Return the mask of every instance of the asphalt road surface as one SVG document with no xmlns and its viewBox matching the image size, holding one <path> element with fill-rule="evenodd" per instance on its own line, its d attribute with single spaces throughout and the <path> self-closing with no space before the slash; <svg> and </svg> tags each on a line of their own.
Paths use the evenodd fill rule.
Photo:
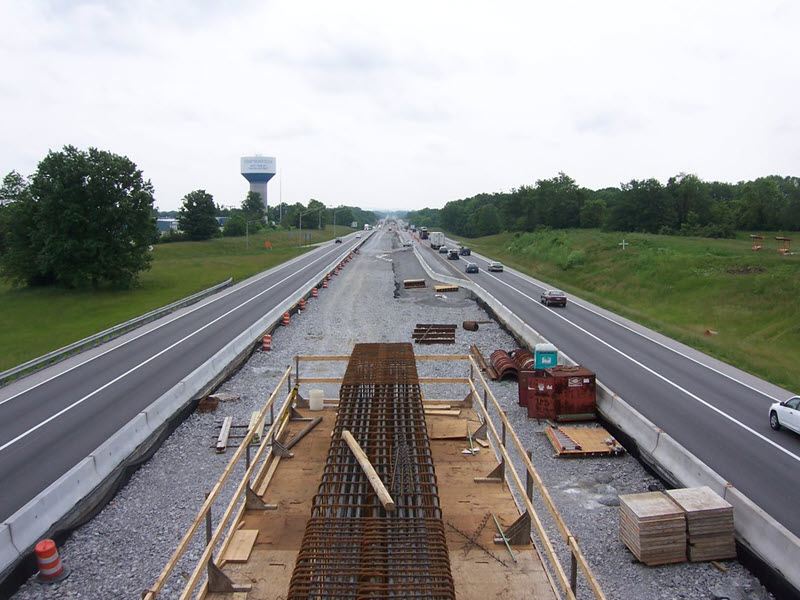
<svg viewBox="0 0 800 600">
<path fill-rule="evenodd" d="M 774 432 L 768 424 L 768 407 L 775 401 L 788 399 L 790 393 L 570 295 L 567 307 L 546 307 L 539 302 L 541 292 L 548 287 L 543 283 L 508 269 L 501 273 L 486 271 L 487 259 L 475 254 L 451 262 L 425 244 L 416 242 L 425 261 L 437 272 L 465 277 L 464 267 L 467 261 L 479 264 L 480 272 L 468 276 L 575 361 L 594 371 L 601 381 L 656 425 L 661 428 L 796 535 L 800 535 L 800 511 L 796 508 L 800 494 L 800 436 L 784 430 Z"/>
<path fill-rule="evenodd" d="M 329 265 L 343 259 L 360 240 L 353 233 L 340 244 L 329 243 L 214 295 L 192 306 L 167 316 L 94 350 L 82 354 L 0 389 L 0 521 L 4 520 L 91 453 L 130 420 L 274 307 L 299 289 Z"/>
</svg>

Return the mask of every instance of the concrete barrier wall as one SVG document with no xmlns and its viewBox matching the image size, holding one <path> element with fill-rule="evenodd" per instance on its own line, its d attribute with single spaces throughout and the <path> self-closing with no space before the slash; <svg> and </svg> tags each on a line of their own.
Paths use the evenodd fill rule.
<svg viewBox="0 0 800 600">
<path fill-rule="evenodd" d="M 796 590 L 800 591 L 800 539 L 763 511 L 740 491 L 730 485 L 714 471 L 599 381 L 597 381 L 597 409 L 603 417 L 635 441 L 644 461 L 671 480 L 686 487 L 708 486 L 733 506 L 737 539 L 765 562 L 779 572 Z M 480 286 L 472 282 L 434 273 L 420 256 L 415 246 L 415 251 L 428 276 L 439 281 L 468 289 L 483 300 L 494 312 L 500 321 L 511 330 L 531 348 L 537 343 L 548 341 L 513 314 L 500 302 Z M 567 355 L 560 353 L 562 363 L 575 364 Z"/>
<path fill-rule="evenodd" d="M 15 513 L 0 525 L 0 580 L 62 519 L 132 455 L 134 451 L 216 377 L 238 356 L 254 344 L 264 332 L 274 326 L 286 311 L 290 311 L 302 298 L 306 297 L 317 283 L 349 254 L 345 253 L 320 271 L 217 353 L 157 399 L 87 457 Z"/>
</svg>

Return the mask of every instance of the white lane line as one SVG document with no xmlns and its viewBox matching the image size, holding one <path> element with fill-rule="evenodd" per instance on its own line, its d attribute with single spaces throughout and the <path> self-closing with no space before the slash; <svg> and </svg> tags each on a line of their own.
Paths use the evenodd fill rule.
<svg viewBox="0 0 800 600">
<path fill-rule="evenodd" d="M 115 378 L 59 411 L 11 440 L 0 446 L 0 452 L 34 432 L 97 394 L 147 364 L 224 318 L 291 278 L 295 274 L 292 274 L 277 282 L 268 288 L 255 295 L 189 334 Z"/>
<path fill-rule="evenodd" d="M 795 460 L 800 462 L 800 456 L 796 455 L 738 420 L 689 391 L 620 350 L 551 309 L 542 305 L 542 307 L 548 310 L 557 317 L 635 364 L 713 411 Z M 487 274 L 506 286 L 535 303 L 540 303 L 536 300 L 493 275 Z"/>
<path fill-rule="evenodd" d="M 781 400 L 740 380 L 733 376 L 717 369 L 703 362 L 663 343 L 643 333 L 600 313 L 589 307 L 579 302 L 572 301 L 571 304 L 589 312 L 637 335 L 700 366 L 705 368 L 771 400 L 773 402 L 777 402 Z M 536 287 L 541 287 L 537 284 L 516 273 L 509 271 L 510 274 Z M 548 288 L 542 287 L 543 290 Z"/>
<path fill-rule="evenodd" d="M 275 274 L 306 257 L 310 254 L 303 254 L 272 269 L 242 286 L 231 289 L 214 298 L 202 302 L 189 310 L 166 321 L 121 343 L 56 374 L 13 395 L 0 401 L 0 406 L 18 397 L 43 385 L 111 352 L 115 351 L 136 340 L 195 312 L 230 295 L 261 281 L 262 279 Z M 327 256 L 330 252 L 315 259 L 299 270 L 304 269 Z M 338 250 L 334 246 L 332 250 Z"/>
</svg>

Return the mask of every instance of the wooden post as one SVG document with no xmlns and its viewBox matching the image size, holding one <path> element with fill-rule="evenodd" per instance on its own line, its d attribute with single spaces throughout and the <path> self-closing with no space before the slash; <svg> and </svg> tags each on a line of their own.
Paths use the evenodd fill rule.
<svg viewBox="0 0 800 600">
<path fill-rule="evenodd" d="M 367 476 L 369 482 L 373 488 L 384 508 L 388 512 L 395 510 L 396 506 L 391 496 L 373 467 L 370 462 L 367 456 L 353 436 L 348 430 L 343 430 L 342 436 Z"/>
<path fill-rule="evenodd" d="M 506 444 L 506 425 L 504 420 L 502 423 L 502 444 L 505 448 Z"/>
<path fill-rule="evenodd" d="M 212 535 L 212 525 L 211 508 L 210 506 L 206 514 L 206 546 L 210 543 Z M 205 499 L 207 500 L 210 495 L 209 493 L 205 493 Z"/>
<path fill-rule="evenodd" d="M 526 470 L 526 492 L 529 500 L 533 501 L 533 490 L 534 482 L 529 471 Z M 527 453 L 529 461 L 532 461 L 532 451 L 528 451 Z"/>
<path fill-rule="evenodd" d="M 570 579 L 570 587 L 573 593 L 576 593 L 577 589 L 577 560 L 574 552 L 571 552 Z"/>
</svg>

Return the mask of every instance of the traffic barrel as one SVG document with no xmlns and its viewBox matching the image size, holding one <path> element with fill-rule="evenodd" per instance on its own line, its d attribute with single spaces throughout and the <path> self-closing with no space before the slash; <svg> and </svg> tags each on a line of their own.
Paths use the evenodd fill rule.
<svg viewBox="0 0 800 600">
<path fill-rule="evenodd" d="M 329 272 L 326 277 L 326 280 L 329 281 L 331 280 L 331 275 Z"/>
<path fill-rule="evenodd" d="M 307 305 L 306 301 L 304 298 L 299 300 L 299 310 L 302 311 L 306 309 L 306 305 Z"/>
<path fill-rule="evenodd" d="M 265 335 L 263 336 L 262 345 L 262 351 L 267 351 L 271 350 L 271 335 Z"/>
<path fill-rule="evenodd" d="M 282 324 L 287 327 L 290 323 L 290 314 L 289 312 L 285 312 L 283 316 Z"/>
<path fill-rule="evenodd" d="M 323 289 L 327 289 L 328 287 L 328 283 L 327 279 L 323 281 L 323 286 L 322 284 Z"/>
<path fill-rule="evenodd" d="M 44 539 L 37 543 L 35 547 L 35 553 L 39 570 L 37 577 L 37 581 L 44 583 L 53 583 L 61 581 L 69 576 L 69 571 L 63 564 L 60 559 L 55 542 L 50 539 Z"/>
<path fill-rule="evenodd" d="M 312 296 L 313 298 L 317 298 L 318 296 L 318 289 L 319 288 L 316 287 L 312 288 Z"/>
<path fill-rule="evenodd" d="M 333 274 L 336 276 L 338 276 L 339 270 L 339 269 L 340 268 L 336 267 Z"/>
</svg>

